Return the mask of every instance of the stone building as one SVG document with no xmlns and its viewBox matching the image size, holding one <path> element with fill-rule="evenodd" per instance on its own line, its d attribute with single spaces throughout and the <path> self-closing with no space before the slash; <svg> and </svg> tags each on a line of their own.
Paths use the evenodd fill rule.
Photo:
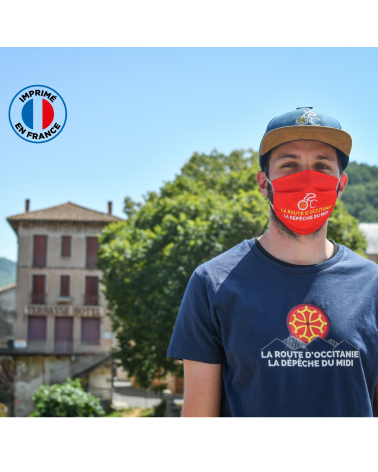
<svg viewBox="0 0 378 472">
<path fill-rule="evenodd" d="M 359 223 L 359 228 L 364 234 L 367 241 L 367 245 L 366 254 L 369 259 L 378 264 L 378 223 Z"/>
<path fill-rule="evenodd" d="M 14 340 L 7 353 L 14 359 L 14 412 L 15 416 L 27 416 L 33 409 L 32 394 L 42 384 L 50 384 L 63 381 L 68 377 L 82 377 L 88 391 L 100 397 L 105 403 L 110 401 L 112 371 L 110 353 L 113 340 L 110 318 L 107 314 L 107 304 L 101 289 L 101 271 L 96 268 L 98 245 L 98 235 L 107 224 L 122 220 L 112 215 L 111 201 L 108 205 L 108 213 L 103 213 L 85 208 L 69 202 L 58 206 L 36 211 L 29 211 L 30 201 L 26 200 L 25 212 L 7 219 L 18 236 L 18 249 L 16 303 L 16 317 L 14 327 Z"/>
<path fill-rule="evenodd" d="M 16 318 L 16 284 L 14 283 L 0 288 L 0 349 L 8 348 L 9 343 L 14 339 L 14 334 Z"/>
</svg>

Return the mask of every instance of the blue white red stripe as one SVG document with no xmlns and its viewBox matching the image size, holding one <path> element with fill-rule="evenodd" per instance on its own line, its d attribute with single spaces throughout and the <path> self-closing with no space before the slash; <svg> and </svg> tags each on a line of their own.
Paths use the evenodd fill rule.
<svg viewBox="0 0 378 472">
<path fill-rule="evenodd" d="M 53 107 L 49 101 L 41 97 L 34 97 L 26 102 L 22 109 L 22 119 L 26 126 L 31 129 L 37 128 L 40 129 L 40 128 L 44 129 L 48 127 L 52 122 L 54 118 L 54 111 Z"/>
</svg>

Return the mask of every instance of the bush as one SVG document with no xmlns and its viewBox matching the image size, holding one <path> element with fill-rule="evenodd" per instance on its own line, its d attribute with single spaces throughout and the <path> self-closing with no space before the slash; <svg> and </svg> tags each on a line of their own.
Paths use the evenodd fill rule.
<svg viewBox="0 0 378 472">
<path fill-rule="evenodd" d="M 70 377 L 67 381 L 61 384 L 55 384 L 51 386 L 42 385 L 35 393 L 32 398 L 35 403 L 35 411 L 30 414 L 31 417 L 96 417 L 105 416 L 105 412 L 101 405 L 100 400 L 92 395 L 84 391 L 79 379 L 73 380 Z"/>
<path fill-rule="evenodd" d="M 166 407 L 166 401 L 164 400 L 162 400 L 159 404 L 154 407 L 153 410 L 152 414 L 149 416 L 154 417 L 165 417 Z"/>
</svg>

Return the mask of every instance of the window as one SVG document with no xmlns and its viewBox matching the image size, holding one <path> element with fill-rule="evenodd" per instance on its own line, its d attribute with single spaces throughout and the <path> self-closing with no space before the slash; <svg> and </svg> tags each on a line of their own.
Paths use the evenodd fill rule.
<svg viewBox="0 0 378 472">
<path fill-rule="evenodd" d="M 86 284 L 85 301 L 85 305 L 98 305 L 98 283 L 99 285 L 98 277 L 94 276 L 87 276 L 86 279 Z"/>
<path fill-rule="evenodd" d="M 33 263 L 33 267 L 46 267 L 47 253 L 47 236 L 39 236 L 35 235 L 34 238 L 34 246 Z"/>
<path fill-rule="evenodd" d="M 63 257 L 71 257 L 71 236 L 62 236 L 61 255 Z"/>
<path fill-rule="evenodd" d="M 88 344 L 100 344 L 100 318 L 82 318 L 82 322 L 81 341 Z"/>
<path fill-rule="evenodd" d="M 55 317 L 55 352 L 72 352 L 73 348 L 73 318 L 69 317 Z"/>
<path fill-rule="evenodd" d="M 33 316 L 28 318 L 28 341 L 46 341 L 46 332 L 47 332 L 46 328 L 47 324 L 46 322 L 47 318 L 44 316 Z"/>
<path fill-rule="evenodd" d="M 32 304 L 45 304 L 45 293 L 46 289 L 45 284 L 46 277 L 43 275 L 33 275 L 32 296 Z"/>
<path fill-rule="evenodd" d="M 70 295 L 70 276 L 66 275 L 62 275 L 60 279 L 60 296 L 63 297 L 69 297 Z"/>
<path fill-rule="evenodd" d="M 97 256 L 99 245 L 97 237 L 86 237 L 87 241 L 86 262 L 86 267 L 89 268 L 96 268 Z"/>
</svg>

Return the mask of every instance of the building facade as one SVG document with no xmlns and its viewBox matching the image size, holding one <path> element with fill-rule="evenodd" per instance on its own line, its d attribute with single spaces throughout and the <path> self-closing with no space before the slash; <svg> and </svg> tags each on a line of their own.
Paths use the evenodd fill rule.
<svg viewBox="0 0 378 472">
<path fill-rule="evenodd" d="M 108 223 L 122 220 L 112 215 L 111 203 L 108 204 L 108 213 L 102 213 L 69 203 L 37 211 L 29 211 L 30 203 L 27 199 L 24 213 L 9 217 L 8 221 L 18 236 L 17 286 L 16 291 L 16 317 L 12 355 L 15 361 L 15 416 L 26 416 L 33 410 L 31 395 L 40 385 L 60 382 L 70 376 L 83 378 L 88 390 L 106 400 L 110 400 L 111 368 L 110 351 L 113 339 L 106 301 L 101 289 L 101 271 L 96 267 L 99 234 Z"/>
<path fill-rule="evenodd" d="M 9 343 L 14 339 L 14 335 L 16 320 L 16 284 L 14 283 L 0 288 L 0 349 L 8 348 Z"/>
<path fill-rule="evenodd" d="M 378 264 L 378 223 L 359 223 L 359 228 L 363 233 L 367 241 L 366 255 L 369 259 Z"/>
</svg>

